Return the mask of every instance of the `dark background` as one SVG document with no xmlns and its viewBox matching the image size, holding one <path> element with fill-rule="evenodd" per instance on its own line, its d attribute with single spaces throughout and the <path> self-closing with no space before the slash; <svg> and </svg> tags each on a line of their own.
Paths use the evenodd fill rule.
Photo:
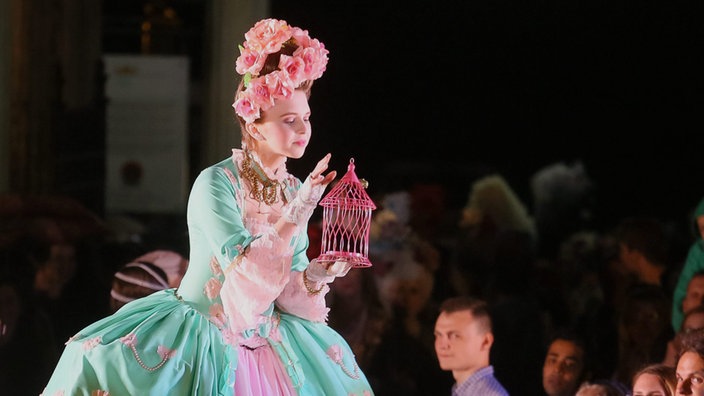
<svg viewBox="0 0 704 396">
<path fill-rule="evenodd" d="M 704 55 L 701 9 L 697 1 L 559 0 L 378 1 L 348 2 L 271 0 L 270 15 L 307 30 L 331 51 L 326 74 L 317 81 L 311 101 L 314 132 L 306 157 L 289 163 L 289 170 L 304 176 L 327 151 L 333 153 L 332 167 L 343 174 L 350 158 L 355 158 L 357 175 L 370 181 L 369 191 L 373 196 L 419 184 L 440 184 L 447 190 L 447 206 L 457 209 L 464 205 L 474 179 L 492 172 L 502 174 L 527 205 L 533 205 L 529 178 L 541 168 L 559 162 L 582 163 L 596 187 L 595 219 L 606 226 L 627 215 L 647 214 L 683 222 L 704 193 L 704 166 L 699 158 L 704 142 L 701 119 Z M 138 52 L 138 25 L 142 18 L 142 0 L 104 3 L 104 52 Z M 202 80 L 206 5 L 201 1 L 181 0 L 169 2 L 183 21 L 171 51 L 191 54 L 192 80 Z M 192 153 L 199 150 L 198 132 L 191 137 Z M 198 125 L 201 108 L 191 113 L 191 124 Z M 243 37 L 233 37 L 233 46 L 242 42 Z"/>
<path fill-rule="evenodd" d="M 607 223 L 622 215 L 650 214 L 681 219 L 703 196 L 701 104 L 703 52 L 699 7 L 694 2 L 676 1 L 475 0 L 459 2 L 342 2 L 274 0 L 271 7 L 272 16 L 308 30 L 331 50 L 328 71 L 317 83 L 312 99 L 314 135 L 307 157 L 311 160 L 330 150 L 343 171 L 348 157 L 356 157 L 357 175 L 371 179 L 370 191 L 408 186 L 419 181 L 439 181 L 447 185 L 451 205 L 463 205 L 475 177 L 493 171 L 502 174 L 528 204 L 532 199 L 528 180 L 539 168 L 561 161 L 570 164 L 580 160 L 597 186 L 598 216 Z"/>
</svg>

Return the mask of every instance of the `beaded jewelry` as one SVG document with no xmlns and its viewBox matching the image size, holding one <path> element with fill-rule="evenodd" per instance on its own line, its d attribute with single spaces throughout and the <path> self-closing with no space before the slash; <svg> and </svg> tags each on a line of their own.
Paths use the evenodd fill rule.
<svg viewBox="0 0 704 396">
<path fill-rule="evenodd" d="M 278 181 L 269 179 L 252 158 L 251 154 L 246 151 L 242 163 L 241 174 L 248 182 L 250 186 L 250 196 L 254 199 L 267 205 L 272 205 L 278 201 L 278 192 L 281 187 L 281 183 Z"/>
<path fill-rule="evenodd" d="M 303 272 L 303 283 L 305 287 L 309 294 L 313 295 L 318 294 L 323 290 L 324 286 L 325 285 L 321 286 L 318 290 L 312 288 L 309 284 L 309 280 L 307 276 L 307 267 Z"/>
</svg>

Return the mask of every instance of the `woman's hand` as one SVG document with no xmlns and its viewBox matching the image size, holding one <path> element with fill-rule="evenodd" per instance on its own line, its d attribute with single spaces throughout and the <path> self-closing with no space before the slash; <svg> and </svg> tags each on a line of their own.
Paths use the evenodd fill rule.
<svg viewBox="0 0 704 396">
<path fill-rule="evenodd" d="M 326 186 L 335 179 L 337 173 L 334 170 L 324 176 L 322 175 L 327 169 L 332 154 L 328 153 L 319 161 L 314 169 L 310 175 L 311 181 L 313 186 L 317 185 L 321 185 Z"/>
<path fill-rule="evenodd" d="M 327 170 L 331 154 L 329 153 L 318 162 L 316 166 L 298 190 L 295 198 L 285 206 L 282 218 L 286 221 L 294 224 L 301 228 L 305 228 L 306 225 L 321 198 L 326 187 L 336 176 L 336 171 L 332 171 L 325 175 L 322 174 Z"/>
</svg>

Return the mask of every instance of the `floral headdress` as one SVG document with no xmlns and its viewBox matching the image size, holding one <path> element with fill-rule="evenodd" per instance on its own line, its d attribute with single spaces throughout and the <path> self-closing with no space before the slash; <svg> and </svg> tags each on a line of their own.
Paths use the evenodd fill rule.
<svg viewBox="0 0 704 396">
<path fill-rule="evenodd" d="M 270 19 L 265 19 L 256 23 L 245 35 L 246 40 L 243 45 L 239 46 L 240 54 L 236 61 L 236 72 L 243 76 L 243 82 L 245 89 L 238 94 L 233 105 L 236 113 L 247 122 L 252 122 L 261 116 L 261 111 L 266 111 L 274 105 L 276 99 L 285 99 L 290 98 L 296 88 L 308 80 L 314 80 L 321 77 L 326 68 L 329 52 L 320 41 L 311 38 L 306 30 L 290 26 L 284 20 Z M 298 46 L 291 56 L 281 54 L 277 70 L 262 76 L 260 74 L 268 55 L 279 51 L 286 42 Z"/>
</svg>

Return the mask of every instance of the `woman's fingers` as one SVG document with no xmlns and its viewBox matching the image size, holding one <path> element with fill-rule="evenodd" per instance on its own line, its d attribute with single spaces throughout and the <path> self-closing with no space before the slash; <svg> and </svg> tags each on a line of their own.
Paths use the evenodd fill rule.
<svg viewBox="0 0 704 396">
<path fill-rule="evenodd" d="M 311 177 L 313 185 L 321 184 L 326 185 L 333 181 L 337 175 L 336 171 L 332 171 L 326 175 L 322 177 L 323 171 L 327 170 L 331 156 L 329 152 L 318 162 L 315 168 L 311 173 Z"/>
</svg>

